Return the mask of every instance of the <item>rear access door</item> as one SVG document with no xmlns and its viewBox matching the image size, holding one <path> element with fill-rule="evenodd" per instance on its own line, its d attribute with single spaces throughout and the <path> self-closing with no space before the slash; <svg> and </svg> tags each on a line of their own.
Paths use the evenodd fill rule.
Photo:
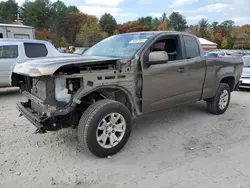
<svg viewBox="0 0 250 188">
<path fill-rule="evenodd" d="M 186 92 L 189 102 L 194 102 L 200 100 L 202 94 L 203 86 L 206 74 L 206 61 L 201 50 L 202 50 L 200 46 L 197 38 L 189 35 L 183 35 L 183 38 L 185 46 L 185 57 L 187 61 L 186 69 L 188 76 L 188 80 L 186 81 L 187 93 Z"/>
</svg>

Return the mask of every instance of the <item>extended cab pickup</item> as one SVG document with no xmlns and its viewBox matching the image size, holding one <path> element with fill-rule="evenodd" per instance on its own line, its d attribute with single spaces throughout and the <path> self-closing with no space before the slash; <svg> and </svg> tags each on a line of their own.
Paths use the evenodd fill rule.
<svg viewBox="0 0 250 188">
<path fill-rule="evenodd" d="M 79 141 L 86 151 L 90 151 L 97 156 L 104 157 L 117 153 L 126 143 L 130 135 L 133 120 L 138 116 L 158 110 L 174 106 L 203 100 L 207 102 L 207 110 L 213 114 L 223 114 L 228 107 L 231 95 L 241 76 L 243 65 L 241 59 L 217 58 L 204 58 L 201 46 L 197 37 L 186 33 L 172 32 L 141 32 L 116 35 L 104 40 L 90 48 L 82 57 L 55 58 L 49 58 L 37 60 L 32 60 L 25 62 L 25 67 L 21 62 L 15 65 L 12 78 L 12 84 L 21 88 L 22 92 L 27 98 L 28 102 L 18 102 L 17 107 L 23 116 L 36 126 L 39 133 L 43 133 L 69 127 L 77 128 L 77 132 Z"/>
</svg>

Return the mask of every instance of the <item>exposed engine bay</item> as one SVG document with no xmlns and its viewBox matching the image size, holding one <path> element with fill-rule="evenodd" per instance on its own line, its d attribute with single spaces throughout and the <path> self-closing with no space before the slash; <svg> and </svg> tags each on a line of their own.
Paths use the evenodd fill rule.
<svg viewBox="0 0 250 188">
<path fill-rule="evenodd" d="M 28 102 L 18 104 L 18 108 L 24 116 L 32 122 L 38 128 L 38 132 L 53 131 L 71 126 L 76 127 L 82 114 L 86 108 L 96 101 L 107 98 L 120 101 L 128 107 L 131 111 L 135 110 L 139 111 L 139 109 L 135 109 L 134 103 L 138 98 L 137 102 L 140 103 L 139 99 L 141 94 L 140 90 L 136 89 L 141 82 L 137 79 L 138 82 L 134 82 L 135 75 L 134 73 L 133 66 L 129 66 L 126 63 L 124 67 L 116 60 L 112 60 L 108 61 L 104 61 L 91 64 L 86 63 L 65 65 L 56 70 L 53 75 L 36 76 L 28 76 L 19 74 L 14 72 L 12 76 L 12 85 L 20 87 L 22 93 L 28 98 Z"/>
</svg>

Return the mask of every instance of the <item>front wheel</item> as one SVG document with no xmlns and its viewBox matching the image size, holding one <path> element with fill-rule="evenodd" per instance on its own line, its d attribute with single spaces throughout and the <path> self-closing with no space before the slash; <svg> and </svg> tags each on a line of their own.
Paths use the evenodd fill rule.
<svg viewBox="0 0 250 188">
<path fill-rule="evenodd" d="M 80 143 L 84 150 L 89 151 L 95 155 L 99 157 L 106 157 L 110 155 L 114 155 L 122 149 L 128 140 L 131 132 L 132 121 L 131 114 L 127 107 L 121 103 L 116 101 L 105 99 L 107 100 L 102 100 L 98 101 L 90 106 L 83 114 L 79 123 L 78 128 L 78 139 Z"/>
<path fill-rule="evenodd" d="M 214 97 L 211 99 L 207 100 L 207 110 L 212 114 L 219 115 L 224 113 L 227 109 L 229 105 L 231 96 L 231 93 L 229 85 L 224 83 L 220 83 L 219 87 L 216 93 L 215 97 Z"/>
</svg>

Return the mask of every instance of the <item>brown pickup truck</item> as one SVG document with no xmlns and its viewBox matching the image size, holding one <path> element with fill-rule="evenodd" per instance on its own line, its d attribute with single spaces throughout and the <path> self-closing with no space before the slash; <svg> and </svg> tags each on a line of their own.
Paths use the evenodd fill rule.
<svg viewBox="0 0 250 188">
<path fill-rule="evenodd" d="M 88 151 L 99 157 L 105 157 L 116 153 L 124 147 L 130 135 L 133 120 L 143 114 L 170 107 L 203 100 L 207 101 L 207 108 L 210 113 L 218 115 L 224 113 L 229 105 L 231 93 L 238 83 L 242 73 L 243 65 L 242 61 L 238 59 L 220 58 L 204 58 L 201 46 L 197 37 L 186 33 L 172 32 L 139 32 L 118 35 L 107 38 L 86 51 L 83 56 L 75 57 L 49 58 L 31 60 L 16 64 L 12 74 L 12 86 L 19 86 L 22 92 L 27 98 L 27 102 L 18 102 L 17 107 L 21 114 L 37 127 L 37 132 L 42 133 L 68 127 L 77 128 L 79 143 Z"/>
</svg>

